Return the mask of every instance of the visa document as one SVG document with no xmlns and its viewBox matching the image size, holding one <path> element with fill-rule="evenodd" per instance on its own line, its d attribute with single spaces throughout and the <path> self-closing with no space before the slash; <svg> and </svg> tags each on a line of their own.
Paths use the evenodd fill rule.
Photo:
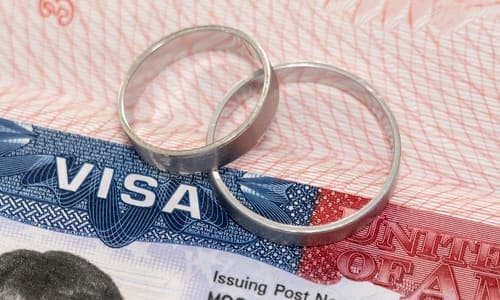
<svg viewBox="0 0 500 300">
<path fill-rule="evenodd" d="M 0 299 L 283 299 L 306 300 L 376 299 L 500 299 L 500 106 L 498 85 L 499 5 L 493 1 L 148 1 L 80 1 L 74 0 L 0 1 L 0 248 Z M 208 24 L 227 25 L 247 32 L 261 44 L 273 64 L 297 61 L 313 61 L 331 64 L 357 74 L 381 93 L 398 121 L 402 142 L 401 170 L 395 192 L 384 212 L 359 233 L 336 243 L 315 247 L 287 246 L 262 239 L 236 224 L 220 205 L 205 174 L 175 175 L 149 166 L 135 153 L 119 124 L 116 103 L 121 82 L 137 56 L 158 39 L 183 28 Z M 391 161 L 386 139 L 368 109 L 344 94 L 319 84 L 280 84 L 280 105 L 275 120 L 258 145 L 238 160 L 220 169 L 225 182 L 240 202 L 271 220 L 303 226 L 324 224 L 349 216 L 367 204 L 383 185 Z M 232 84 L 248 76 L 259 67 L 225 53 L 208 53 L 191 56 L 172 65 L 148 86 L 134 112 L 134 128 L 147 141 L 161 147 L 181 149 L 203 146 L 211 114 Z M 225 113 L 221 131 L 234 129 L 253 108 L 251 100 L 235 102 Z"/>
</svg>

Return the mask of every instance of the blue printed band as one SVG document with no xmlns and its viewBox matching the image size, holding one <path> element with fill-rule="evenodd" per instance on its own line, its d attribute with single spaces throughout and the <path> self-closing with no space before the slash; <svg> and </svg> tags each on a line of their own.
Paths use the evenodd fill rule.
<svg viewBox="0 0 500 300">
<path fill-rule="evenodd" d="M 260 260 L 290 272 L 296 271 L 302 248 L 285 246 L 263 240 L 248 232 L 232 221 L 218 203 L 205 174 L 182 176 L 160 171 L 143 162 L 130 147 L 101 140 L 0 119 L 0 216 L 42 228 L 79 236 L 97 237 L 109 247 L 123 247 L 135 241 L 173 243 L 205 247 L 237 253 Z M 233 193 L 248 207 L 270 219 L 284 223 L 302 225 L 308 224 L 318 195 L 318 188 L 258 175 L 224 167 L 222 174 L 225 181 Z"/>
</svg>

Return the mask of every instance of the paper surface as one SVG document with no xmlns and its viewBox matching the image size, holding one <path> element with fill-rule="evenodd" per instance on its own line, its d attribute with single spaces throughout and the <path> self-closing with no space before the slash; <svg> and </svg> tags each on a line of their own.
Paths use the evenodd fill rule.
<svg viewBox="0 0 500 300">
<path fill-rule="evenodd" d="M 110 142 L 0 119 L 0 215 L 2 219 L 3 252 L 19 253 L 20 249 L 62 251 L 82 255 L 105 269 L 111 269 L 109 273 L 126 297 L 175 297 L 185 299 L 215 299 L 219 297 L 250 299 L 260 296 L 264 298 L 327 299 L 400 298 L 399 293 L 411 299 L 427 296 L 439 296 L 447 299 L 498 298 L 498 283 L 500 246 L 496 242 L 498 227 L 391 204 L 369 227 L 346 240 L 325 246 L 311 247 L 285 246 L 267 241 L 248 232 L 236 224 L 219 204 L 205 174 L 181 176 L 159 171 L 143 162 L 132 148 Z M 258 213 L 274 221 L 298 225 L 317 225 L 332 222 L 355 212 L 367 203 L 369 199 L 330 190 L 273 178 L 224 167 L 222 174 L 232 193 L 243 203 Z M 164 266 L 193 265 L 200 273 L 191 274 L 187 267 L 176 272 Z M 168 286 L 174 281 L 177 289 L 157 290 L 157 284 Z M 131 263 L 143 268 L 130 274 Z M 222 269 L 215 259 L 219 257 L 227 263 Z M 250 258 L 257 261 L 261 269 L 251 267 Z M 40 284 L 46 288 L 54 288 L 50 280 Z M 5 275 L 5 266 L 0 257 L 0 269 Z M 152 280 L 149 276 L 160 276 L 163 280 Z M 8 276 L 2 275 L 0 281 L 4 283 Z M 301 280 L 293 274 L 311 281 Z M 139 281 L 142 289 L 136 289 Z M 128 253 L 129 260 L 122 255 Z M 39 274 L 37 281 L 45 275 Z"/>
<path fill-rule="evenodd" d="M 22 125 L 0 118 L 0 214 L 2 218 L 1 234 L 4 239 L 0 249 L 1 253 L 23 249 L 42 251 L 64 251 L 83 256 L 99 266 L 113 278 L 125 298 L 217 299 L 218 295 L 244 299 L 286 299 L 291 293 L 302 299 L 353 299 L 349 286 L 364 287 L 355 297 L 359 299 L 369 296 L 397 299 L 398 294 L 368 283 L 357 283 L 346 278 L 334 287 L 313 283 L 297 277 L 303 251 L 302 247 L 281 245 L 264 240 L 248 232 L 233 222 L 217 202 L 205 175 L 181 176 L 159 171 L 143 162 L 130 147 L 34 126 Z M 264 215 L 275 220 L 300 225 L 308 225 L 319 193 L 318 188 L 275 179 L 235 170 L 228 169 L 223 172 L 233 192 L 243 201 Z M 256 196 L 261 194 L 273 196 L 263 199 Z M 6 276 L 0 274 L 0 282 L 4 282 Z M 148 197 L 144 189 L 153 192 Z M 0 270 L 6 266 L 0 262 Z M 240 279 L 238 283 L 230 277 Z"/>
<path fill-rule="evenodd" d="M 120 83 L 136 56 L 159 38 L 185 27 L 204 24 L 224 24 L 248 32 L 263 46 L 273 64 L 298 60 L 330 63 L 355 73 L 372 85 L 383 95 L 399 123 L 403 144 L 402 164 L 399 181 L 391 203 L 427 212 L 442 214 L 490 226 L 493 238 L 487 242 L 498 245 L 500 232 L 499 157 L 500 104 L 497 83 L 498 16 L 500 7 L 492 1 L 472 1 L 464 2 L 402 1 L 240 2 L 146 2 L 48 1 L 0 1 L 0 58 L 0 115 L 4 118 L 124 144 L 128 143 L 117 121 L 116 98 Z M 383 137 L 365 109 L 340 93 L 307 85 L 283 85 L 280 107 L 276 120 L 260 145 L 232 164 L 233 168 L 367 197 L 373 196 L 382 182 L 387 168 Z M 188 60 L 153 84 L 150 94 L 144 99 L 145 111 L 154 112 L 155 121 L 145 132 L 155 143 L 168 145 L 163 134 L 180 133 L 181 138 L 173 141 L 181 145 L 188 138 L 202 139 L 211 111 L 230 84 L 245 75 L 239 66 L 232 68 L 230 57 L 203 55 L 197 65 Z M 461 295 L 466 300 L 482 293 L 473 284 Z M 171 120 L 167 129 L 161 121 L 165 116 Z M 498 259 L 492 258 L 490 267 L 498 266 Z"/>
</svg>

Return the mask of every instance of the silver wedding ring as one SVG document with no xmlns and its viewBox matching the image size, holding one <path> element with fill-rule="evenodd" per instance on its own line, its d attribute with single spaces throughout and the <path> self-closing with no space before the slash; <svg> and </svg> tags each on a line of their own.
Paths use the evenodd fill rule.
<svg viewBox="0 0 500 300">
<path fill-rule="evenodd" d="M 282 223 L 273 221 L 253 211 L 238 200 L 226 185 L 217 169 L 213 169 L 208 175 L 222 205 L 236 222 L 251 232 L 268 240 L 284 244 L 311 246 L 327 244 L 341 240 L 360 230 L 381 213 L 388 201 L 394 188 L 399 168 L 401 149 L 400 137 L 398 127 L 393 115 L 381 97 L 373 88 L 353 74 L 329 65 L 314 63 L 291 63 L 275 66 L 274 69 L 281 82 L 312 82 L 331 86 L 339 89 L 355 98 L 365 105 L 374 116 L 389 140 L 391 151 L 391 164 L 388 176 L 380 191 L 362 208 L 353 214 L 340 220 L 328 224 L 311 226 L 302 226 Z M 252 77 L 242 81 L 232 88 L 218 108 L 210 124 L 207 139 L 208 144 L 213 142 L 218 119 L 227 103 L 239 92 L 243 89 L 252 87 L 252 83 L 263 81 L 263 74 L 260 70 Z"/>
<path fill-rule="evenodd" d="M 141 55 L 131 67 L 120 89 L 118 107 L 120 121 L 133 146 L 141 157 L 159 169 L 181 174 L 209 171 L 209 177 L 221 204 L 236 222 L 251 232 L 259 236 L 278 243 L 307 246 L 328 244 L 345 238 L 363 228 L 384 209 L 394 189 L 399 168 L 401 149 L 401 143 L 398 127 L 393 115 L 381 97 L 373 88 L 353 74 L 329 65 L 317 63 L 292 63 L 279 65 L 273 68 L 261 46 L 240 30 L 222 26 L 200 26 L 182 30 L 165 37 L 154 44 Z M 304 226 L 280 223 L 269 219 L 253 211 L 235 197 L 223 180 L 218 170 L 219 167 L 232 161 L 244 154 L 257 143 L 270 124 L 276 112 L 279 99 L 277 73 L 283 82 L 312 82 L 335 87 L 357 99 L 373 114 L 389 141 L 391 152 L 391 164 L 388 176 L 379 192 L 363 207 L 355 213 L 332 223 L 320 225 Z M 261 64 L 262 68 L 251 76 L 232 87 L 216 110 L 209 125 L 206 146 L 187 150 L 170 150 L 157 147 L 141 139 L 133 130 L 129 122 L 127 111 L 137 104 L 147 85 L 163 70 L 170 64 L 183 57 L 206 50 L 225 50 L 234 52 Z M 241 92 L 255 87 L 254 83 L 260 84 L 262 90 L 255 108 L 247 119 L 235 130 L 225 137 L 215 141 L 215 133 L 218 121 L 227 103 L 233 99 Z"/>
<path fill-rule="evenodd" d="M 128 72 L 126 77 L 121 86 L 119 95 L 118 106 L 119 119 L 134 148 L 143 159 L 160 169 L 174 173 L 185 174 L 210 170 L 228 163 L 241 156 L 256 144 L 267 128 L 276 111 L 279 99 L 278 83 L 268 58 L 261 46 L 244 33 L 238 30 L 223 26 L 200 26 L 181 30 L 165 37 L 154 44 L 139 56 Z M 147 142 L 136 134 L 130 125 L 127 110 L 138 102 L 147 85 L 163 70 L 170 64 L 183 57 L 206 50 L 222 50 L 231 51 L 261 64 L 263 72 L 262 91 L 255 107 L 249 117 L 235 130 L 228 135 L 215 142 L 210 143 L 203 147 L 185 150 L 171 150 L 157 147 Z"/>
</svg>

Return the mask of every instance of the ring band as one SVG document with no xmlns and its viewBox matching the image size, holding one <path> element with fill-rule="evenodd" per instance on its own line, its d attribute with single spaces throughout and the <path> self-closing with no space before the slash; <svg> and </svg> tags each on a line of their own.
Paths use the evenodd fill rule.
<svg viewBox="0 0 500 300">
<path fill-rule="evenodd" d="M 395 185 L 399 168 L 401 149 L 400 135 L 396 121 L 390 110 L 381 97 L 373 88 L 353 74 L 329 65 L 314 63 L 290 63 L 273 67 L 281 82 L 313 82 L 335 87 L 351 95 L 367 107 L 375 117 L 390 142 L 392 161 L 388 177 L 377 195 L 363 207 L 355 213 L 340 220 L 327 224 L 311 226 L 303 226 L 280 223 L 270 220 L 248 208 L 233 195 L 222 179 L 218 170 L 214 169 L 208 174 L 220 202 L 234 220 L 249 231 L 268 240 L 284 244 L 311 246 L 327 244 L 344 239 L 358 231 L 364 227 L 382 212 L 390 197 Z M 233 87 L 225 99 L 220 105 L 212 119 L 206 143 L 212 142 L 215 132 L 216 124 L 225 104 L 239 91 L 247 87 L 251 83 L 262 79 L 262 71 L 257 71 L 252 78 L 245 79 Z"/>
<path fill-rule="evenodd" d="M 167 36 L 157 42 L 140 55 L 129 70 L 121 86 L 118 101 L 118 109 L 120 121 L 133 146 L 140 156 L 157 168 L 180 174 L 186 174 L 209 170 L 231 162 L 245 153 L 256 144 L 269 125 L 277 109 L 279 98 L 278 83 L 268 58 L 261 46 L 246 34 L 238 30 L 229 27 L 215 26 L 201 26 L 184 29 Z M 164 69 L 171 63 L 183 57 L 207 50 L 228 50 L 261 64 L 263 72 L 262 90 L 257 103 L 249 118 L 230 134 L 215 142 L 199 148 L 183 150 L 170 150 L 157 147 L 143 140 L 132 130 L 127 117 L 126 108 L 135 105 L 149 83 Z"/>
</svg>

